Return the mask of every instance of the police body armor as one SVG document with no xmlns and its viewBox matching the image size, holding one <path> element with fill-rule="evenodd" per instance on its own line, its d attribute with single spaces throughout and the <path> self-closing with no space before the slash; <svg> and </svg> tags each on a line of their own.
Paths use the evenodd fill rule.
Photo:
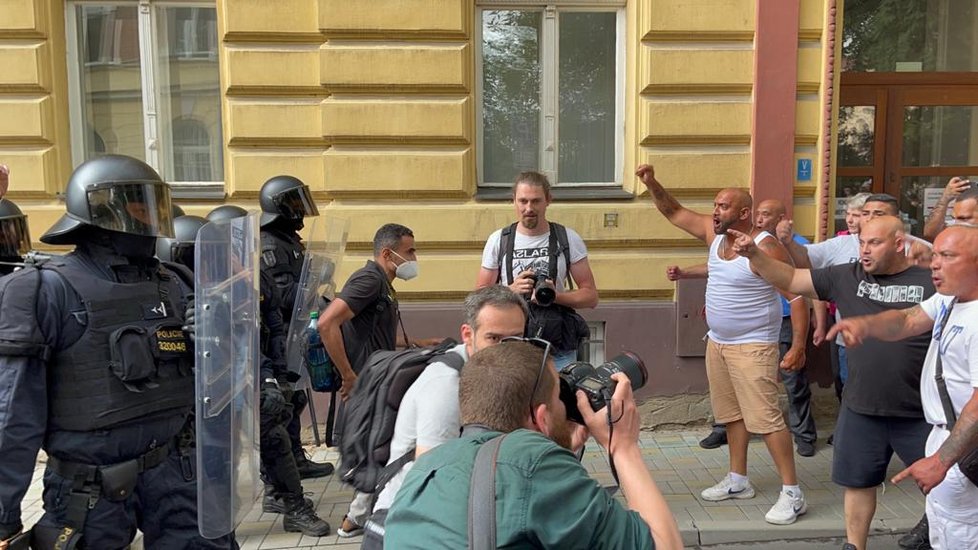
<svg viewBox="0 0 978 550">
<path fill-rule="evenodd" d="M 279 290 L 281 300 L 283 319 L 287 323 L 291 320 L 296 294 L 296 288 L 301 276 L 304 261 L 305 247 L 294 233 L 290 234 L 274 228 L 261 229 L 262 269 L 270 272 Z"/>
<path fill-rule="evenodd" d="M 194 403 L 193 346 L 182 329 L 188 289 L 178 280 L 178 275 L 161 265 L 154 280 L 139 283 L 123 284 L 95 277 L 69 255 L 61 261 L 47 263 L 42 267 L 57 272 L 78 294 L 85 307 L 85 332 L 73 345 L 54 354 L 49 364 L 49 425 L 58 430 L 89 431 L 114 427 L 134 420 L 190 412 Z"/>
</svg>

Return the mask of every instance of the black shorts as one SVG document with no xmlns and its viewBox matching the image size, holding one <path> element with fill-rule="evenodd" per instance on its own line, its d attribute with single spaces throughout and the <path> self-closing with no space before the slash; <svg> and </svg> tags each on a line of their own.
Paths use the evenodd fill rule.
<svg viewBox="0 0 978 550">
<path fill-rule="evenodd" d="M 932 427 L 924 418 L 906 418 L 864 415 L 851 410 L 843 403 L 840 408 L 834 434 L 832 481 L 839 485 L 851 488 L 867 488 L 877 486 L 884 482 L 888 465 L 894 452 L 908 466 L 925 456 L 925 444 Z"/>
</svg>

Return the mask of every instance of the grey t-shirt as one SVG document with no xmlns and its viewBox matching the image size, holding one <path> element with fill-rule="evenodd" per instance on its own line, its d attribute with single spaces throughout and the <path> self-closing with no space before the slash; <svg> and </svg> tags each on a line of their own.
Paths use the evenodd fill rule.
<svg viewBox="0 0 978 550">
<path fill-rule="evenodd" d="M 923 364 L 932 334 L 927 333 L 897 342 L 887 342 L 871 339 L 854 348 L 847 348 L 849 375 L 844 388 L 843 401 L 851 410 L 866 415 L 923 418 L 920 394 L 920 378 Z M 861 263 L 853 263 L 812 270 L 811 277 L 819 299 L 835 301 L 842 318 L 874 314 L 889 310 L 909 308 L 920 303 L 935 293 L 930 271 L 916 266 L 892 275 L 875 275 L 866 273 Z"/>
<path fill-rule="evenodd" d="M 393 462 L 416 447 L 433 448 L 460 435 L 460 419 L 458 395 L 459 371 L 442 362 L 436 362 L 428 366 L 406 392 L 399 408 L 392 439 L 389 462 Z M 413 465 L 413 461 L 406 464 L 378 495 L 374 508 L 378 510 L 389 508 L 407 473 Z M 467 361 L 465 345 L 459 344 L 448 352 L 457 354 Z"/>
</svg>

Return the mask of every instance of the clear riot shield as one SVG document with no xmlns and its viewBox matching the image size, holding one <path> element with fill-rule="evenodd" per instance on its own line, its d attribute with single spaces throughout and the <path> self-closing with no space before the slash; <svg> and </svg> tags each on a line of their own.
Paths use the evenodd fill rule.
<svg viewBox="0 0 978 550">
<path fill-rule="evenodd" d="M 286 358 L 289 369 L 302 377 L 295 388 L 305 388 L 308 384 L 308 373 L 305 367 L 305 353 L 307 345 L 305 330 L 309 324 L 311 311 L 320 311 L 323 303 L 321 297 L 333 299 L 335 291 L 335 271 L 343 257 L 349 228 L 349 220 L 330 217 L 318 217 L 313 219 L 306 248 L 303 266 L 296 292 L 296 297 L 287 337 Z"/>
<path fill-rule="evenodd" d="M 208 223 L 200 229 L 196 240 L 195 259 L 196 436 L 197 440 L 198 514 L 199 532 L 206 538 L 216 538 L 231 532 L 253 506 L 259 495 L 259 407 L 258 403 L 259 335 L 259 214 L 252 212 L 244 217 Z"/>
</svg>

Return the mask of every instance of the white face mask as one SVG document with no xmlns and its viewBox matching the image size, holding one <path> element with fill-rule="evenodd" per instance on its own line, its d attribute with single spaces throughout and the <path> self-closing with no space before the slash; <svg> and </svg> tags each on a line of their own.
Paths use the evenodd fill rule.
<svg viewBox="0 0 978 550">
<path fill-rule="evenodd" d="M 417 277 L 419 273 L 419 267 L 417 261 L 413 260 L 407 260 L 392 250 L 391 253 L 405 261 L 401 264 L 396 266 L 395 276 L 400 279 L 407 281 Z"/>
</svg>

